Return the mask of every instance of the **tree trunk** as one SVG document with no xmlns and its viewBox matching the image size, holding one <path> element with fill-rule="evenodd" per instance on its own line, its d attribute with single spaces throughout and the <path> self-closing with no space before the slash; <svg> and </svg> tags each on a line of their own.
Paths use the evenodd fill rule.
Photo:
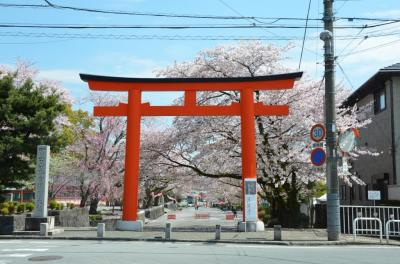
<svg viewBox="0 0 400 264">
<path fill-rule="evenodd" d="M 81 208 L 86 206 L 86 204 L 88 197 L 86 196 L 81 196 L 80 205 L 79 205 Z"/>
<path fill-rule="evenodd" d="M 89 192 L 88 191 L 84 193 L 81 193 L 81 197 L 80 206 L 81 208 L 86 206 L 89 196 Z"/>
<path fill-rule="evenodd" d="M 89 214 L 97 214 L 97 209 L 99 201 L 100 200 L 96 198 L 92 198 L 90 201 L 90 205 Z"/>
</svg>

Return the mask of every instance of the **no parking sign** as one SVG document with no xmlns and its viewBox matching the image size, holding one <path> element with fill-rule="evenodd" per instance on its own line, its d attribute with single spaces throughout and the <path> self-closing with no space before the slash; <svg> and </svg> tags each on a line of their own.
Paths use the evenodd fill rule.
<svg viewBox="0 0 400 264">
<path fill-rule="evenodd" d="M 311 161 L 313 165 L 318 167 L 323 165 L 325 163 L 326 159 L 326 153 L 324 149 L 320 148 L 315 148 L 311 153 Z"/>
</svg>

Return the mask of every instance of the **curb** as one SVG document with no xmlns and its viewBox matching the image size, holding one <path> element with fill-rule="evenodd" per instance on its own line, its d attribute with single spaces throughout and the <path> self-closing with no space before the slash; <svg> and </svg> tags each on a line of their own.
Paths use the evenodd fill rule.
<svg viewBox="0 0 400 264">
<path fill-rule="evenodd" d="M 27 239 L 31 240 L 35 239 L 50 240 L 76 240 L 99 241 L 133 241 L 148 242 L 181 243 L 188 243 L 186 242 L 194 243 L 217 244 L 231 244 L 254 245 L 266 245 L 289 246 L 342 246 L 361 245 L 365 246 L 369 245 L 390 246 L 394 246 L 399 247 L 400 245 L 394 244 L 362 242 L 346 241 L 254 241 L 232 240 L 207 240 L 185 239 L 176 239 L 154 238 L 133 238 L 111 237 L 98 238 L 96 237 L 55 237 L 49 236 L 45 237 L 39 236 L 17 236 L 7 235 L 5 236 L 0 236 L 0 240 L 11 239 Z"/>
</svg>

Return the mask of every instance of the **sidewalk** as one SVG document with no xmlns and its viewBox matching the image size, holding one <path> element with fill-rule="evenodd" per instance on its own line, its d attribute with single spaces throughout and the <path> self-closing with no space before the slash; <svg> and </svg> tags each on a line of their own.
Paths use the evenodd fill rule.
<svg viewBox="0 0 400 264">
<path fill-rule="evenodd" d="M 165 233 L 160 231 L 147 231 L 141 232 L 119 231 L 106 231 L 104 238 L 97 238 L 97 233 L 95 228 L 71 229 L 66 230 L 62 233 L 47 237 L 33 236 L 0 236 L 0 239 L 59 239 L 82 240 L 107 240 L 140 241 L 161 241 L 184 242 L 219 243 L 261 244 L 284 245 L 320 246 L 333 245 L 380 245 L 379 238 L 358 236 L 355 242 L 352 235 L 341 235 L 341 241 L 328 241 L 325 229 L 282 229 L 282 241 L 273 241 L 273 229 L 268 229 L 263 232 L 221 232 L 221 240 L 215 240 L 215 232 L 172 232 L 170 241 L 165 239 Z M 400 241 L 396 240 L 390 240 L 390 245 L 396 246 L 400 246 Z M 382 245 L 387 245 L 384 237 Z"/>
</svg>

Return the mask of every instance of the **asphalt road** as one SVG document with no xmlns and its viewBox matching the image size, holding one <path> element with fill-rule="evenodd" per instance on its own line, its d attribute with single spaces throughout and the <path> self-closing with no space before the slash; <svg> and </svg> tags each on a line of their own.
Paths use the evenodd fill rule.
<svg viewBox="0 0 400 264">
<path fill-rule="evenodd" d="M 390 263 L 399 263 L 400 251 L 399 247 L 375 246 L 346 246 L 314 247 L 301 247 L 225 244 L 188 243 L 136 242 L 88 241 L 58 240 L 0 240 L 0 264 L 41 262 L 42 263 L 82 263 L 87 264 L 94 263 L 98 264 L 109 263 L 136 263 L 145 264 L 152 263 L 195 264 L 199 263 L 203 264 L 220 263 L 240 264 L 249 263 L 253 264 L 260 263 L 288 264 L 292 263 L 311 264 L 349 263 L 356 264 L 361 263 L 365 264 Z"/>
</svg>

